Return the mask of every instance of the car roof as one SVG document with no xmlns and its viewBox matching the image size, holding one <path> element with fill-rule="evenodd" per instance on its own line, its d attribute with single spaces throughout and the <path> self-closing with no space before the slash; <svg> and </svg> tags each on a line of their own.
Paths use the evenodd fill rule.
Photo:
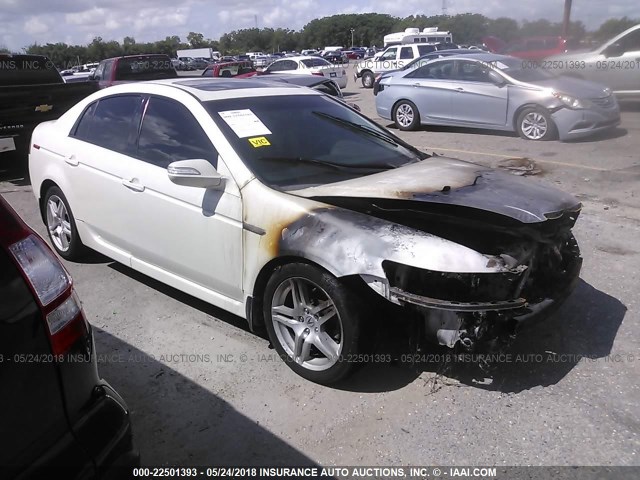
<svg viewBox="0 0 640 480">
<path fill-rule="evenodd" d="M 165 54 L 151 53 L 148 54 L 124 55 L 120 56 L 112 57 L 104 59 L 103 61 L 118 59 L 140 58 L 156 56 L 169 56 Z M 91 62 L 93 63 L 88 63 L 87 65 L 95 63 L 95 64 L 99 64 L 101 62 Z"/>
<path fill-rule="evenodd" d="M 331 82 L 336 83 L 328 77 L 313 75 L 302 75 L 280 74 L 268 74 L 266 75 L 261 75 L 254 77 L 256 80 L 263 81 L 281 82 L 308 87 L 312 87 L 322 83 Z"/>
<path fill-rule="evenodd" d="M 117 93 L 154 93 L 157 85 L 158 94 L 167 94 L 166 87 L 173 88 L 186 92 L 201 101 L 208 101 L 229 98 L 254 97 L 261 96 L 300 95 L 319 95 L 317 91 L 279 82 L 268 82 L 251 78 L 243 79 L 214 78 L 210 77 L 178 77 L 174 78 L 132 83 L 113 86 L 107 89 L 101 90 L 105 95 Z"/>
<path fill-rule="evenodd" d="M 286 57 L 287 60 L 296 60 L 317 59 L 322 57 L 320 57 L 309 55 L 295 55 L 297 56 Z"/>
<path fill-rule="evenodd" d="M 510 56 L 491 53 L 469 53 L 465 54 L 456 54 L 445 56 L 447 57 L 433 59 L 433 61 L 444 60 L 453 60 L 457 59 L 472 60 L 478 60 L 484 62 L 496 62 L 502 60 L 511 60 L 515 57 Z"/>
</svg>

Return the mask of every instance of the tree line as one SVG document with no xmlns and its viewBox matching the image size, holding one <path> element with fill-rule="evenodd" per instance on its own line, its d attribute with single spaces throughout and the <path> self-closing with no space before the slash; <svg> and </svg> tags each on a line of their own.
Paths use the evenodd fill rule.
<svg viewBox="0 0 640 480">
<path fill-rule="evenodd" d="M 385 14 L 370 13 L 366 14 L 343 14 L 312 20 L 299 31 L 283 28 L 252 28 L 236 30 L 222 35 L 219 40 L 212 40 L 197 32 L 190 32 L 184 41 L 178 36 L 168 36 L 163 40 L 152 42 L 140 43 L 128 35 L 120 42 L 113 40 L 106 41 L 97 36 L 87 45 L 70 45 L 63 43 L 32 44 L 24 48 L 25 53 L 47 55 L 56 65 L 64 67 L 117 56 L 147 53 L 163 53 L 175 58 L 178 49 L 211 47 L 228 55 L 233 55 L 253 51 L 273 52 L 299 50 L 307 48 L 322 48 L 328 45 L 340 45 L 345 47 L 356 46 L 383 46 L 383 35 L 413 27 L 422 28 L 438 26 L 439 30 L 451 31 L 455 42 L 461 44 L 479 44 L 484 36 L 495 36 L 507 41 L 521 37 L 535 35 L 561 35 L 562 24 L 544 19 L 520 22 L 506 17 L 491 19 L 482 15 L 469 13 L 450 16 L 439 15 L 433 16 L 418 15 L 401 18 Z M 571 22 L 568 35 L 575 43 L 587 39 L 602 41 L 640 22 L 640 19 L 623 18 L 606 20 L 595 32 L 588 32 L 581 21 Z"/>
</svg>

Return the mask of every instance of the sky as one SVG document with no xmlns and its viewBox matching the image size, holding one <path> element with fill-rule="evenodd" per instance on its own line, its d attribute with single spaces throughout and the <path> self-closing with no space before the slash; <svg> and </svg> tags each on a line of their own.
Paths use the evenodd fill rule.
<svg viewBox="0 0 640 480">
<path fill-rule="evenodd" d="M 189 31 L 203 33 L 206 38 L 217 39 L 224 33 L 244 28 L 263 27 L 299 29 L 313 19 L 336 14 L 377 12 L 402 17 L 419 14 L 434 15 L 443 13 L 443 0 L 330 0 L 314 1 L 310 0 L 0 0 L 0 46 L 18 52 L 28 45 L 63 42 L 69 44 L 87 44 L 96 36 L 121 42 L 125 36 L 131 36 L 140 42 L 160 40 L 172 35 L 179 35 L 184 42 Z M 462 13 L 479 13 L 492 18 L 508 16 L 517 20 L 531 20 L 546 18 L 552 21 L 562 21 L 564 0 L 536 0 L 532 2 L 515 2 L 511 0 L 446 0 L 447 13 L 451 15 Z M 627 16 L 640 19 L 640 0 L 573 0 L 572 20 L 580 20 L 590 29 L 595 29 L 607 18 Z"/>
</svg>

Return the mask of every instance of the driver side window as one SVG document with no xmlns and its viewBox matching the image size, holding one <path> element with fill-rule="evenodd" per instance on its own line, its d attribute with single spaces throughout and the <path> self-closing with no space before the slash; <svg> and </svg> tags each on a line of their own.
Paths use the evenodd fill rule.
<svg viewBox="0 0 640 480">
<path fill-rule="evenodd" d="M 381 60 L 394 60 L 396 59 L 396 55 L 397 49 L 395 48 L 389 50 L 380 57 Z"/>
<path fill-rule="evenodd" d="M 640 28 L 628 34 L 619 41 L 622 46 L 625 53 L 628 52 L 633 52 L 640 51 Z"/>
<path fill-rule="evenodd" d="M 491 83 L 491 79 L 489 75 L 490 70 L 487 66 L 480 62 L 466 61 L 459 61 L 456 79 L 463 81 L 476 82 Z"/>
<path fill-rule="evenodd" d="M 170 99 L 152 96 L 148 100 L 141 128 L 138 142 L 137 157 L 146 162 L 164 168 L 174 161 L 193 159 L 206 159 L 217 169 L 218 154 L 214 147 L 198 122 L 184 105 Z"/>
</svg>

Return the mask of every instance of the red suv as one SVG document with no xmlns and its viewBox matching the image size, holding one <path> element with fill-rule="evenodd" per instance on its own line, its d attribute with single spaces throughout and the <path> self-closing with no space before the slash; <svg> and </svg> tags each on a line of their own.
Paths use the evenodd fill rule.
<svg viewBox="0 0 640 480">
<path fill-rule="evenodd" d="M 532 37 L 527 37 L 519 39 L 506 43 L 495 37 L 487 37 L 483 38 L 484 44 L 489 48 L 491 52 L 512 56 L 528 60 L 541 60 L 549 56 L 566 52 L 567 50 L 567 40 L 560 36 L 536 36 Z"/>
</svg>

